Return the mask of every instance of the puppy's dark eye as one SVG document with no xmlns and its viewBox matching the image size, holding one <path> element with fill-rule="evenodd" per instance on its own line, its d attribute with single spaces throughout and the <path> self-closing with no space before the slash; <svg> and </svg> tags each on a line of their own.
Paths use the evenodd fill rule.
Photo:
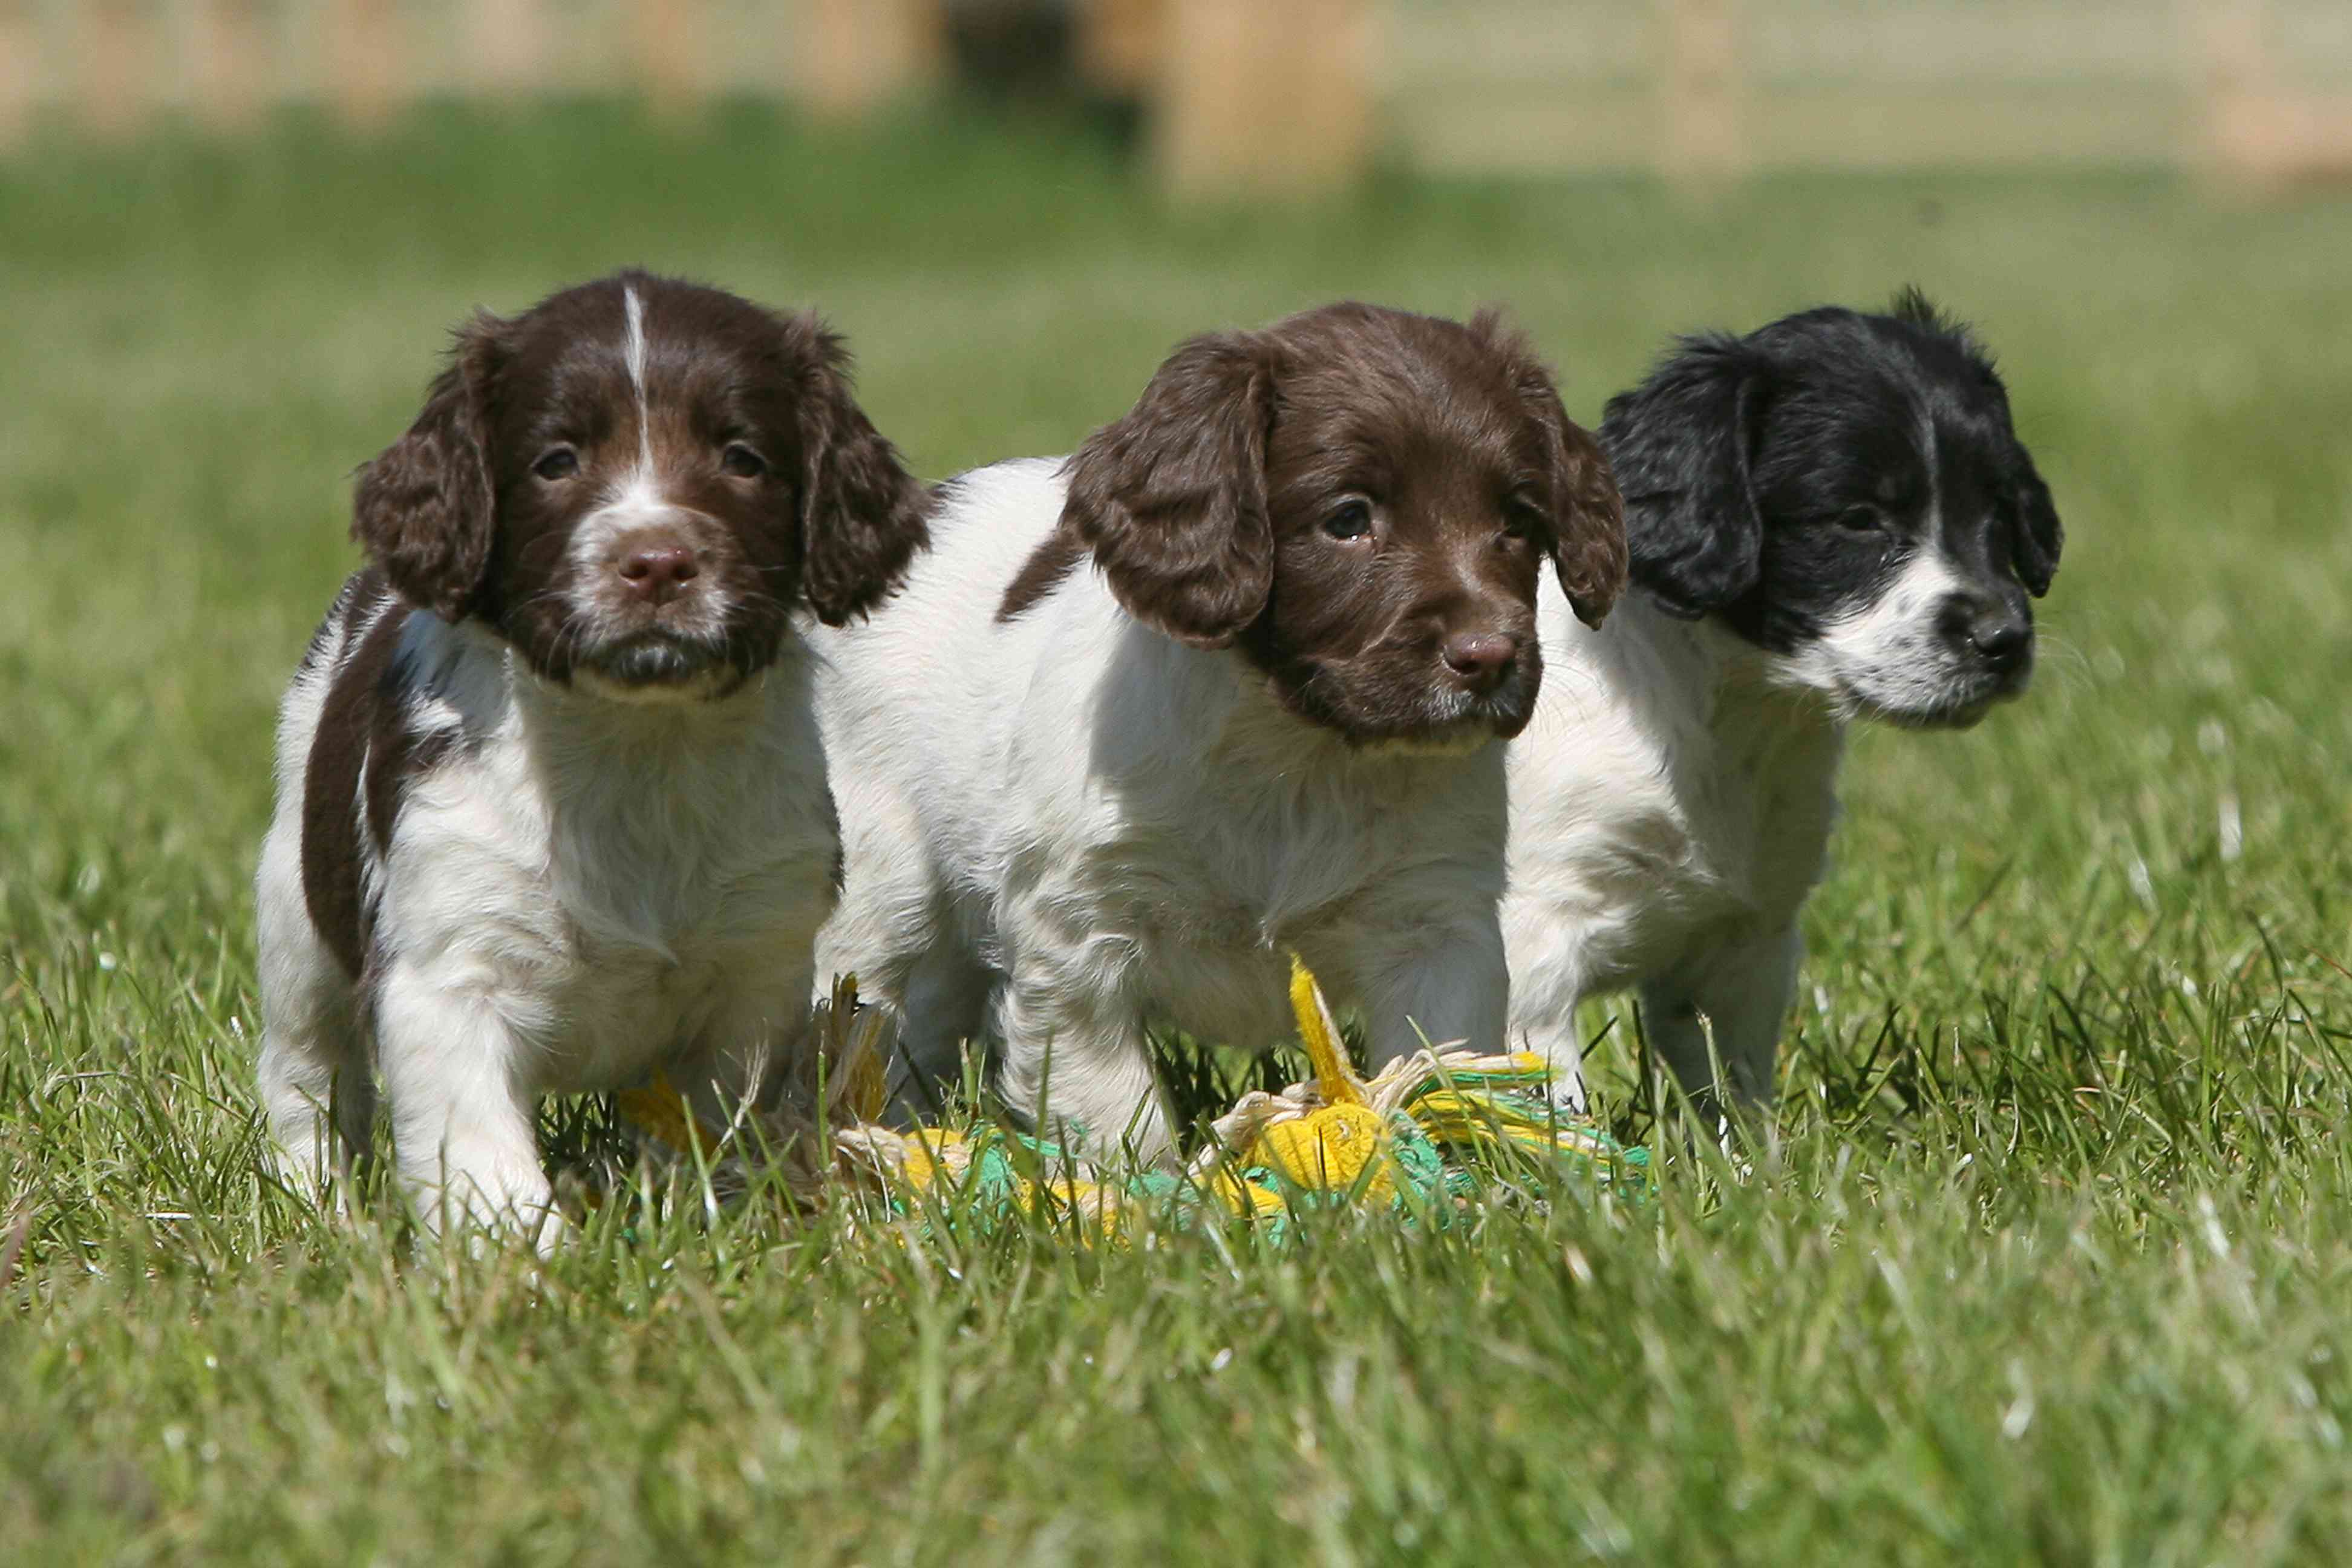
<svg viewBox="0 0 2352 1568">
<path fill-rule="evenodd" d="M 1531 502 L 1516 501 L 1506 506 L 1503 516 L 1503 531 L 1507 538 L 1523 540 L 1542 535 L 1549 524 L 1545 514 Z"/>
<path fill-rule="evenodd" d="M 1352 500 L 1342 504 L 1327 518 L 1323 524 L 1324 531 L 1332 538 L 1343 541 L 1352 541 L 1365 537 L 1370 533 L 1372 527 L 1371 510 L 1368 503 L 1360 500 Z"/>
<path fill-rule="evenodd" d="M 533 472 L 542 479 L 552 481 L 572 477 L 578 473 L 580 466 L 576 452 L 569 447 L 559 446 L 547 451 L 533 464 Z"/>
<path fill-rule="evenodd" d="M 1850 507 L 1836 514 L 1834 520 L 1841 528 L 1853 531 L 1874 531 L 1883 528 L 1885 515 L 1875 506 L 1859 505 Z"/>
<path fill-rule="evenodd" d="M 721 455 L 722 470 L 730 476 L 745 479 L 757 479 L 767 473 L 769 465 L 757 452 L 743 443 L 738 442 L 727 446 Z"/>
</svg>

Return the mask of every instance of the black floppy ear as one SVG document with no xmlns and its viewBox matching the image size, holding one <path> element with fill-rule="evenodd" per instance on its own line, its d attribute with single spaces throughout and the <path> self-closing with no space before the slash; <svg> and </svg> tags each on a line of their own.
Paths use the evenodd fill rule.
<svg viewBox="0 0 2352 1568">
<path fill-rule="evenodd" d="M 803 390 L 799 408 L 804 461 L 799 516 L 803 547 L 803 592 L 811 607 L 824 624 L 836 626 L 872 610 L 897 587 L 914 554 L 929 542 L 923 489 L 904 468 L 892 444 L 881 436 L 855 400 L 848 375 L 848 355 L 840 340 L 808 318 L 795 318 L 787 328 L 812 335 L 816 371 Z"/>
<path fill-rule="evenodd" d="M 1763 526 L 1753 491 L 1750 470 L 1754 429 L 1762 409 L 1764 366 L 1734 339 L 1691 338 L 1641 386 L 1610 400 L 1600 434 L 1624 499 L 1632 577 L 1672 613 L 1693 619 L 1738 600 L 1759 580 Z"/>
<path fill-rule="evenodd" d="M 1217 334 L 1190 340 L 1162 363 L 1134 406 L 1122 418 L 1093 433 L 1070 460 L 1062 526 L 1090 549 L 1118 601 L 1130 615 L 1177 639 L 1202 648 L 1227 646 L 1258 617 L 1272 590 L 1274 552 L 1264 469 L 1276 396 L 1270 351 L 1247 334 Z"/>
<path fill-rule="evenodd" d="M 2035 598 L 2044 596 L 2051 586 L 2061 553 L 2064 533 L 2050 491 L 2029 460 L 2017 495 L 2018 517 L 2013 541 L 2014 565 L 2021 582 Z"/>
<path fill-rule="evenodd" d="M 362 470 L 355 494 L 352 533 L 405 599 L 456 622 L 472 608 L 488 568 L 494 536 L 496 498 L 487 429 L 487 406 L 490 384 L 503 358 L 505 322 L 483 311 L 460 329 L 447 365 L 433 384 L 425 405 L 408 431 Z"/>
</svg>

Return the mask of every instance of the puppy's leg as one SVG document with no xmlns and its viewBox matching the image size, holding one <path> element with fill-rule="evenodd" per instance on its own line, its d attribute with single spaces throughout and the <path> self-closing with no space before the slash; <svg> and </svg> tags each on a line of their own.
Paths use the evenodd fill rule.
<svg viewBox="0 0 2352 1568">
<path fill-rule="evenodd" d="M 1504 902 L 1503 926 L 1510 972 L 1509 1047 L 1542 1056 L 1549 1066 L 1551 1099 L 1561 1110 L 1581 1115 L 1589 1106 L 1581 1072 L 1583 1042 L 1577 1032 L 1575 1012 L 1589 984 L 1586 958 L 1591 939 L 1580 920 L 1565 911 L 1537 907 L 1534 900 L 1513 898 Z"/>
<path fill-rule="evenodd" d="M 802 1075 L 814 1086 L 816 1075 L 805 1055 L 815 1050 L 805 974 L 796 970 L 786 974 L 761 977 L 782 982 L 732 989 L 715 1004 L 697 1039 L 663 1064 L 660 1071 L 685 1099 L 702 1125 L 720 1129 L 734 1124 L 749 1110 L 771 1109 L 780 1102 L 787 1085 Z"/>
<path fill-rule="evenodd" d="M 563 1231 L 536 1142 L 537 1091 L 530 1080 L 527 1041 L 501 1009 L 496 990 L 475 974 L 445 974 L 396 960 L 376 992 L 376 1030 L 402 1183 L 422 1221 L 437 1235 L 462 1222 L 510 1230 L 550 1248 Z"/>
<path fill-rule="evenodd" d="M 1645 1030 L 1652 1044 L 1682 1087 L 1702 1109 L 1713 1106 L 1718 1087 L 1727 1089 L 1734 1101 L 1748 1107 L 1768 1107 L 1774 1096 L 1777 1045 L 1802 957 L 1802 941 L 1792 922 L 1706 952 L 1669 975 L 1644 983 L 1641 989 Z M 1726 1083 L 1715 1083 L 1702 1014 L 1713 1029 L 1715 1055 L 1720 1061 Z"/>
<path fill-rule="evenodd" d="M 1374 1070 L 1428 1044 L 1441 1048 L 1458 1043 L 1488 1054 L 1504 1049 L 1509 991 L 1509 977 L 1499 926 L 1491 917 L 1465 921 L 1433 933 L 1423 929 L 1391 932 L 1359 950 L 1354 965 L 1366 1005 L 1369 1054 Z"/>
<path fill-rule="evenodd" d="M 826 1001 L 840 975 L 856 974 L 860 1000 L 888 1007 L 899 1015 L 903 1045 L 919 1061 L 931 1064 L 943 1051 L 951 1058 L 956 1041 L 940 1039 L 952 1024 L 918 1013 L 917 1005 L 925 1000 L 915 982 L 918 967 L 949 933 L 948 900 L 913 812 L 883 794 L 845 791 L 840 801 L 843 839 L 843 886 L 835 907 L 816 935 L 812 980 L 815 1001 Z"/>
<path fill-rule="evenodd" d="M 1127 1005 L 1123 997 L 1072 996 L 1066 986 L 1033 972 L 1005 986 L 999 1004 L 998 1033 L 1005 1047 L 999 1091 L 1044 1134 L 1099 1160 L 1123 1151 L 1137 1161 L 1166 1164 L 1174 1161 L 1171 1115 L 1151 1068 L 1140 1008 Z"/>
<path fill-rule="evenodd" d="M 291 1185 L 313 1197 L 370 1152 L 375 1100 L 374 1080 L 358 1014 L 356 988 L 311 922 L 300 884 L 299 817 L 273 828 L 266 843 L 257 883 L 259 982 L 263 1020 L 258 1062 L 259 1089 L 279 1173 Z"/>
<path fill-rule="evenodd" d="M 904 1016 L 911 1023 L 894 1052 L 889 1072 L 892 1110 L 903 1120 L 935 1120 L 960 1079 L 964 1047 L 980 1046 L 984 1035 L 992 991 L 999 979 L 951 931 L 943 931 L 941 936 L 913 967 L 907 980 Z"/>
</svg>

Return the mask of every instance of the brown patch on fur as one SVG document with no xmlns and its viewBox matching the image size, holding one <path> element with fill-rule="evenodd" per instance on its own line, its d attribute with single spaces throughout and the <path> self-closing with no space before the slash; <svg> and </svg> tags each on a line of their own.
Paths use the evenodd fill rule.
<svg viewBox="0 0 2352 1568">
<path fill-rule="evenodd" d="M 382 689 L 391 674 L 407 609 L 392 593 L 382 573 L 371 568 L 352 578 L 337 603 L 347 607 L 346 626 L 364 616 L 373 616 L 331 675 L 306 763 L 301 837 L 301 869 L 305 900 L 314 928 L 353 980 L 362 973 L 372 919 L 363 897 L 360 810 L 362 782 L 368 792 L 368 813 L 379 851 L 389 840 L 389 817 L 396 807 L 397 776 L 388 768 L 369 768 L 371 746 L 389 709 Z"/>
<path fill-rule="evenodd" d="M 1014 621 L 1044 599 L 1088 557 L 1088 547 L 1071 531 L 1057 528 L 1027 559 L 1006 589 L 994 618 L 999 625 Z"/>
</svg>

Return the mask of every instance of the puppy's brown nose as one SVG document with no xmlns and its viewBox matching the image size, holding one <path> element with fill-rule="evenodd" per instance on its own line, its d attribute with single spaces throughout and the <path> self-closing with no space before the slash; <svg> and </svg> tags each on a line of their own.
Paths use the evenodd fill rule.
<svg viewBox="0 0 2352 1568">
<path fill-rule="evenodd" d="M 631 594 L 657 605 L 668 603 L 684 592 L 686 585 L 699 574 L 699 563 L 692 551 L 673 542 L 649 542 L 628 550 L 618 565 L 619 576 Z"/>
<path fill-rule="evenodd" d="M 1514 661 L 1518 647 L 1516 637 L 1500 632 L 1455 633 L 1445 640 L 1442 652 L 1446 666 L 1465 686 L 1475 691 L 1486 692 L 1499 685 Z"/>
</svg>

